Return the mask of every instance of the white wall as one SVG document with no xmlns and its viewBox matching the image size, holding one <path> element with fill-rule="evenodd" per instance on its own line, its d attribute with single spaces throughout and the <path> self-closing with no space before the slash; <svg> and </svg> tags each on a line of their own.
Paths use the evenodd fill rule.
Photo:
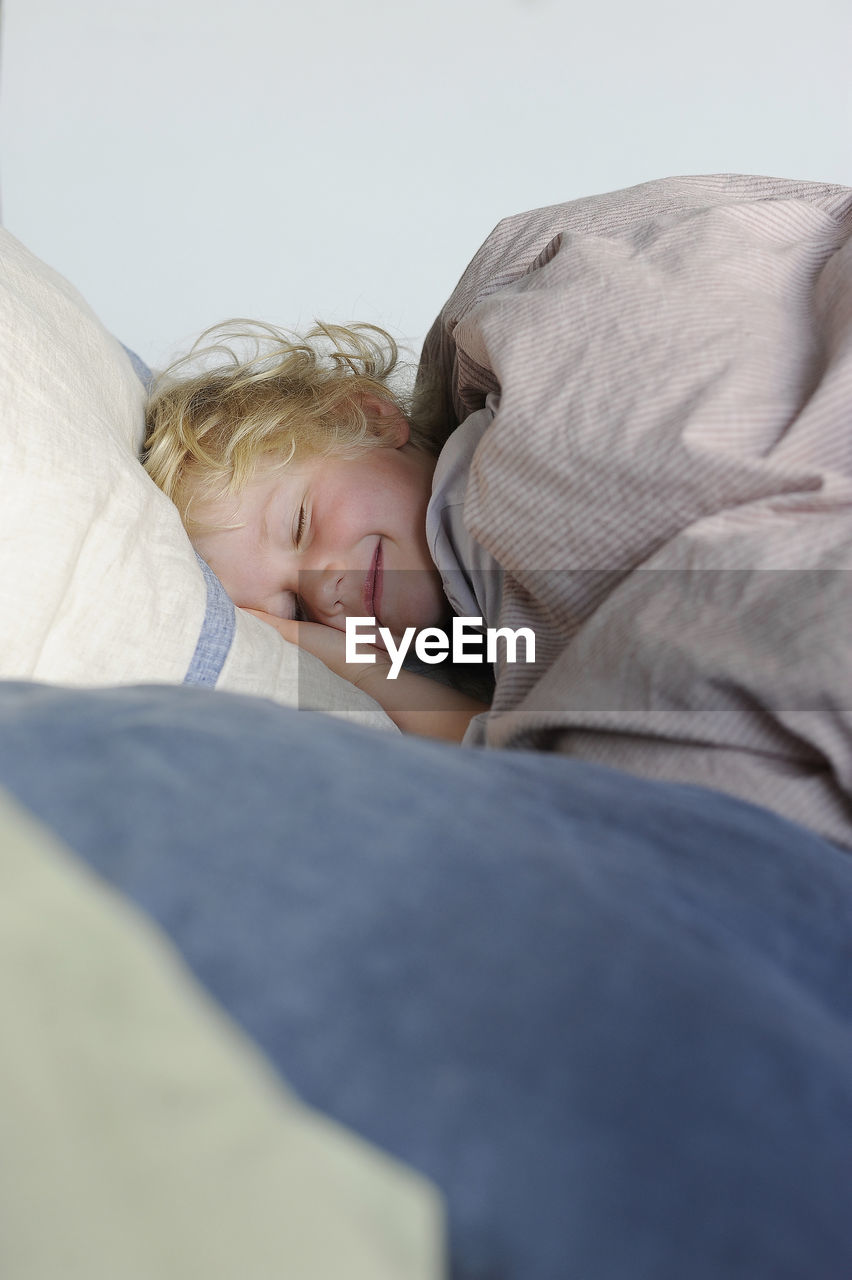
<svg viewBox="0 0 852 1280">
<path fill-rule="evenodd" d="M 416 5 L 404 0 L 232 0 L 227 7 L 204 0 L 4 0 L 0 175 L 4 224 L 78 286 L 111 329 L 155 364 L 204 326 L 235 314 L 297 326 L 313 319 L 376 319 L 416 345 L 466 262 L 499 217 L 517 210 L 680 172 L 739 171 L 852 182 L 852 4 L 846 0 L 719 0 L 698 5 L 678 0 L 436 0 Z"/>
</svg>

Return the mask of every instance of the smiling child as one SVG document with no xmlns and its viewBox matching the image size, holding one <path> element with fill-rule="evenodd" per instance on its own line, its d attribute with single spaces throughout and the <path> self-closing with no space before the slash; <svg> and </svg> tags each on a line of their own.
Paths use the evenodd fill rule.
<svg viewBox="0 0 852 1280">
<path fill-rule="evenodd" d="M 440 432 L 389 388 L 398 360 L 397 346 L 387 333 L 370 325 L 318 326 L 302 338 L 253 322 L 232 322 L 205 332 L 189 354 L 158 378 L 149 401 L 145 465 L 156 482 L 176 504 L 194 544 L 237 605 L 252 612 L 376 698 L 402 729 L 459 741 L 473 716 L 487 709 L 485 702 L 406 670 L 391 678 L 387 652 L 359 645 L 360 662 L 346 662 L 346 618 L 372 618 L 397 639 L 408 630 L 445 626 L 453 611 L 426 535 L 430 516 L 450 578 L 460 573 L 443 533 L 449 498 L 433 495 Z"/>
</svg>

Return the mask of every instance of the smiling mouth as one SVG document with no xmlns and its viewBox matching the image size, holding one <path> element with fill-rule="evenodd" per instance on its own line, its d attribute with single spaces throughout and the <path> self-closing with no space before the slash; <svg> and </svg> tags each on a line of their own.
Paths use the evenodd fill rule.
<svg viewBox="0 0 852 1280">
<path fill-rule="evenodd" d="M 381 583 L 382 561 L 381 539 L 379 538 L 366 579 L 364 593 L 365 615 L 376 618 L 378 624 L 378 610 L 381 599 Z"/>
</svg>

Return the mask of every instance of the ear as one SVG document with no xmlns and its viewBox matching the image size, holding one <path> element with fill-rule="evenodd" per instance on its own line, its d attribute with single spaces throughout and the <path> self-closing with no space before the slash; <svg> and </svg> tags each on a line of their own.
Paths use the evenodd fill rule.
<svg viewBox="0 0 852 1280">
<path fill-rule="evenodd" d="M 368 418 L 374 420 L 381 419 L 381 427 L 386 447 L 400 448 L 408 442 L 410 435 L 409 423 L 400 409 L 394 402 L 366 392 L 361 399 L 361 405 Z"/>
</svg>

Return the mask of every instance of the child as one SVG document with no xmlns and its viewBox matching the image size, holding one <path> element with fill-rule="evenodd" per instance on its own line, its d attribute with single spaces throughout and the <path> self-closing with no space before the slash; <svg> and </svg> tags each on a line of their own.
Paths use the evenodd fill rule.
<svg viewBox="0 0 852 1280">
<path fill-rule="evenodd" d="M 434 622 L 442 604 L 434 571 L 457 615 L 483 617 L 490 632 L 503 635 L 490 714 L 472 721 L 464 736 L 491 748 L 556 751 L 641 775 L 714 787 L 774 810 L 849 845 L 850 723 L 837 691 L 852 687 L 844 573 L 852 562 L 849 411 L 852 190 L 841 186 L 738 175 L 674 178 L 515 215 L 500 222 L 472 258 L 423 342 L 417 377 L 425 399 L 404 412 L 386 386 L 394 361 L 374 329 L 332 343 L 331 366 L 297 411 L 326 407 L 326 434 L 308 452 L 365 468 L 363 444 L 371 444 L 377 471 L 345 472 L 377 504 L 403 485 L 413 559 L 398 558 L 392 530 L 377 528 L 358 545 L 361 601 L 337 594 L 330 607 L 379 613 L 396 597 L 383 566 L 412 566 L 428 585 L 397 614 L 393 624 Z M 173 425 L 178 467 L 172 477 L 153 422 L 151 470 L 170 493 L 182 465 L 197 514 L 227 526 L 235 518 L 209 489 L 192 494 L 206 475 L 232 502 L 258 468 L 290 466 L 294 482 L 303 464 L 294 444 L 263 441 L 238 402 L 223 413 L 201 384 L 198 410 L 208 425 L 189 452 Z M 290 549 L 310 560 L 314 471 L 309 469 L 290 495 Z M 284 383 L 270 392 L 279 403 L 316 363 L 308 343 L 288 348 Z M 231 583 L 238 600 L 282 615 L 294 598 L 245 596 Z M 223 437 L 249 446 L 237 470 L 222 458 Z M 277 511 L 259 511 L 257 538 L 276 533 Z M 219 565 L 226 532 L 199 543 Z M 521 658 L 508 645 L 523 631 L 535 639 Z M 305 586 L 306 616 L 341 623 L 320 611 Z M 345 412 L 326 403 L 332 386 L 344 389 Z M 223 570 L 244 572 L 256 548 Z M 270 584 L 281 592 L 297 589 L 289 576 Z M 255 373 L 236 374 L 246 396 Z"/>
<path fill-rule="evenodd" d="M 444 626 L 453 611 L 427 538 L 427 521 L 433 528 L 432 541 L 445 561 L 453 561 L 444 530 L 453 499 L 431 499 L 441 432 L 430 420 L 428 405 L 407 406 L 389 387 L 398 362 L 398 349 L 390 335 L 372 325 L 318 326 L 299 339 L 263 324 L 236 322 L 206 331 L 189 354 L 159 377 L 149 400 L 145 466 L 157 484 L 176 504 L 196 548 L 216 573 L 233 600 L 324 661 L 333 670 L 373 695 L 403 730 L 460 741 L 472 717 L 488 709 L 485 702 L 404 669 L 391 678 L 388 651 L 358 642 L 359 662 L 346 662 L 346 617 L 372 617 L 398 642 L 408 629 Z M 446 565 L 446 585 L 454 598 L 462 581 L 456 563 Z"/>
</svg>

